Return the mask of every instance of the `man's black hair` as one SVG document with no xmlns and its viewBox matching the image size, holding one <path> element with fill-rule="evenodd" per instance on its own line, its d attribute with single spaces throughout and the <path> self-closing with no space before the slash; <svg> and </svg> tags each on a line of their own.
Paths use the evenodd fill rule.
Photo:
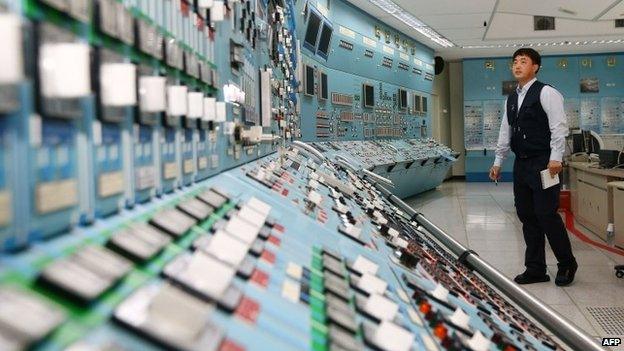
<svg viewBox="0 0 624 351">
<path fill-rule="evenodd" d="M 520 48 L 514 52 L 512 59 L 514 59 L 518 56 L 525 56 L 530 58 L 533 64 L 537 64 L 538 68 L 536 72 L 537 73 L 541 67 L 541 57 L 539 53 L 535 50 L 531 48 Z"/>
</svg>

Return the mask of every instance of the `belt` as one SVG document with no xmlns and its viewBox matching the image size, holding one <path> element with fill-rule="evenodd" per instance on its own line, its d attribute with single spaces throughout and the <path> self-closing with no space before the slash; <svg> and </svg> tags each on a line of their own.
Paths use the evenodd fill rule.
<svg viewBox="0 0 624 351">
<path fill-rule="evenodd" d="M 538 157 L 542 157 L 549 156 L 549 153 L 528 154 L 526 154 L 516 153 L 516 158 L 523 159 L 530 159 Z"/>
</svg>

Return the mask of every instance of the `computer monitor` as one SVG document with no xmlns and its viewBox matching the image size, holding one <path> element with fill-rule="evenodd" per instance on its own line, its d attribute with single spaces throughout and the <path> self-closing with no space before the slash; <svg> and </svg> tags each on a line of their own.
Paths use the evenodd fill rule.
<svg viewBox="0 0 624 351">
<path fill-rule="evenodd" d="M 573 148 L 573 153 L 583 152 L 589 154 L 598 154 L 600 150 L 604 148 L 604 145 L 601 137 L 596 132 L 589 130 L 582 130 L 572 134 Z"/>
</svg>

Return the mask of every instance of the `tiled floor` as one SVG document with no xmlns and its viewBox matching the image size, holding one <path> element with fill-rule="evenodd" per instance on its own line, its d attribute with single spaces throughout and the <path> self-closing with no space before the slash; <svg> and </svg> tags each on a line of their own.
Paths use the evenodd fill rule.
<svg viewBox="0 0 624 351">
<path fill-rule="evenodd" d="M 405 200 L 409 204 L 461 243 L 473 250 L 511 279 L 524 270 L 524 243 L 520 224 L 515 213 L 511 183 L 499 183 L 497 187 L 491 183 L 468 183 L 461 181 L 444 182 L 438 189 Z M 546 248 L 548 269 L 551 277 L 551 282 L 522 286 L 591 335 L 597 337 L 613 336 L 605 333 L 587 310 L 587 306 L 624 306 L 624 280 L 616 278 L 613 269 L 614 264 L 624 264 L 624 257 L 602 251 L 570 234 L 574 254 L 580 266 L 575 281 L 571 286 L 562 288 L 553 284 L 557 269 L 556 261 L 549 247 Z M 577 228 L 596 241 L 601 240 L 577 224 Z"/>
</svg>

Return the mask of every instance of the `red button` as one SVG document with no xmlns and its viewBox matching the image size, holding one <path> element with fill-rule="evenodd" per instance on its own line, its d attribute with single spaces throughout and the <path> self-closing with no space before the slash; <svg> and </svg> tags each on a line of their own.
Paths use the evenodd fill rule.
<svg viewBox="0 0 624 351">
<path fill-rule="evenodd" d="M 229 339 L 225 339 L 219 348 L 219 351 L 245 351 L 245 348 L 242 346 Z"/>
<path fill-rule="evenodd" d="M 268 286 L 270 278 L 268 274 L 261 270 L 257 269 L 255 269 L 252 274 L 251 277 L 251 281 L 252 281 L 260 286 L 265 288 Z"/>
<path fill-rule="evenodd" d="M 281 240 L 275 236 L 271 235 L 270 235 L 268 239 L 269 242 L 278 247 L 281 245 Z"/>
<path fill-rule="evenodd" d="M 281 233 L 283 233 L 285 229 L 281 224 L 275 224 L 274 227 L 275 230 Z"/>
<path fill-rule="evenodd" d="M 276 259 L 276 258 L 275 254 L 267 250 L 264 250 L 262 253 L 260 258 L 271 264 L 274 264 Z"/>
<path fill-rule="evenodd" d="M 287 196 L 289 194 L 289 190 L 287 189 L 283 189 L 281 194 L 284 196 Z"/>
<path fill-rule="evenodd" d="M 236 310 L 235 314 L 248 321 L 251 323 L 255 323 L 260 312 L 260 305 L 256 301 L 246 297 L 244 297 Z"/>
</svg>

